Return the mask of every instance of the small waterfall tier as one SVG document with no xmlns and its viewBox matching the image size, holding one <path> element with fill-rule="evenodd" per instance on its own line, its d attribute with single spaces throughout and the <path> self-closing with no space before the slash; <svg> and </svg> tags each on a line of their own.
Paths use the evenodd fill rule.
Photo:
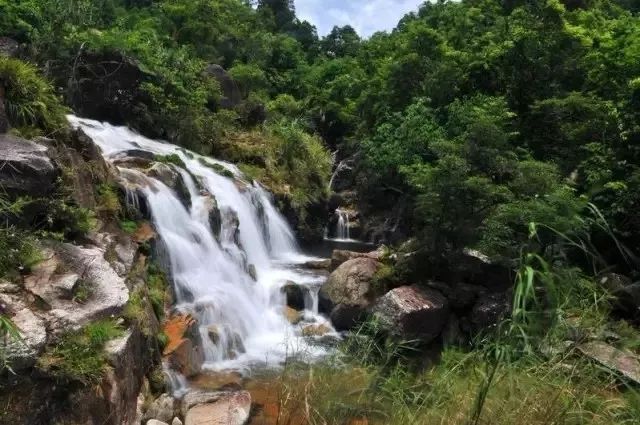
<svg viewBox="0 0 640 425">
<path fill-rule="evenodd" d="M 160 238 L 176 296 L 175 310 L 194 316 L 198 322 L 205 355 L 205 367 L 213 369 L 246 369 L 256 365 L 277 365 L 293 355 L 320 356 L 326 351 L 302 336 L 302 325 L 293 326 L 285 317 L 286 296 L 283 288 L 293 282 L 305 289 L 305 309 L 303 323 L 331 324 L 317 312 L 318 290 L 324 279 L 322 275 L 302 271 L 297 265 L 313 259 L 302 254 L 290 226 L 274 206 L 270 194 L 257 183 L 248 181 L 235 165 L 201 156 L 170 144 L 148 139 L 125 128 L 70 116 L 71 125 L 80 128 L 100 146 L 106 159 L 117 166 L 127 191 L 128 202 L 144 204 Z M 171 184 L 170 173 L 174 174 L 181 184 Z M 139 165 L 144 160 L 153 165 L 151 170 Z M 122 158 L 133 155 L 138 159 L 128 162 Z M 159 157 L 172 158 L 163 162 L 155 161 Z M 209 337 L 213 327 L 217 338 Z"/>
</svg>

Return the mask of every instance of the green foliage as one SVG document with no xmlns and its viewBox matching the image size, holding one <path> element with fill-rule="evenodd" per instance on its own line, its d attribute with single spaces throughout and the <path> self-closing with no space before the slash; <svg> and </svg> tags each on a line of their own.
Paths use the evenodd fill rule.
<svg viewBox="0 0 640 425">
<path fill-rule="evenodd" d="M 6 278 L 13 279 L 17 278 L 20 274 L 29 272 L 30 268 L 42 260 L 42 256 L 38 247 L 37 240 L 31 235 L 14 227 L 8 227 L 6 228 L 0 228 L 0 278 Z"/>
<path fill-rule="evenodd" d="M 113 217 L 117 216 L 122 210 L 117 190 L 112 184 L 104 183 L 98 186 L 96 190 L 97 200 L 98 204 L 97 209 L 99 212 L 107 215 Z"/>
<path fill-rule="evenodd" d="M 169 155 L 155 155 L 154 160 L 154 161 L 169 164 L 175 165 L 182 168 L 186 168 L 186 166 L 184 162 L 180 157 L 179 155 L 175 154 L 171 154 Z"/>
<path fill-rule="evenodd" d="M 66 111 L 51 84 L 41 77 L 36 67 L 20 60 L 0 56 L 0 90 L 4 89 L 4 99 L 7 116 L 11 125 L 27 135 L 32 135 L 41 130 L 47 135 L 66 127 L 65 115 Z"/>
<path fill-rule="evenodd" d="M 200 158 L 199 161 L 201 164 L 211 169 L 217 174 L 221 175 L 228 178 L 234 178 L 235 176 L 232 171 L 228 170 L 227 168 L 220 164 L 209 161 L 203 158 Z"/>
<path fill-rule="evenodd" d="M 64 335 L 54 346 L 48 348 L 38 360 L 38 367 L 46 372 L 61 382 L 75 381 L 87 386 L 94 385 L 100 381 L 107 366 L 107 359 L 103 349 L 107 342 L 122 335 L 122 329 L 114 320 L 106 320 L 91 323 L 81 330 Z"/>
<path fill-rule="evenodd" d="M 133 235 L 138 229 L 138 223 L 133 221 L 127 220 L 122 220 L 124 221 L 119 221 L 119 226 L 122 230 L 131 235 Z"/>
</svg>

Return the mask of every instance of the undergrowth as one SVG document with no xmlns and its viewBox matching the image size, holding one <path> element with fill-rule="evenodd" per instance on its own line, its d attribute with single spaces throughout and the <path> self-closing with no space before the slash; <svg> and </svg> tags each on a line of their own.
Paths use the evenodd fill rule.
<svg viewBox="0 0 640 425">
<path fill-rule="evenodd" d="M 97 384 L 102 377 L 107 364 L 107 358 L 104 349 L 106 342 L 121 336 L 123 332 L 122 328 L 113 320 L 104 320 L 91 323 L 79 331 L 66 334 L 53 346 L 49 348 L 38 360 L 38 367 L 61 382 L 76 381 L 86 385 Z"/>
</svg>

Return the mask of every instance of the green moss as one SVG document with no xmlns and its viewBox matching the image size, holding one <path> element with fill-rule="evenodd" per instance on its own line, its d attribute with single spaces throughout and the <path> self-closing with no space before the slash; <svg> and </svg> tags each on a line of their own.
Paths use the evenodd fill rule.
<svg viewBox="0 0 640 425">
<path fill-rule="evenodd" d="M 179 155 L 175 154 L 171 154 L 169 155 L 155 155 L 154 160 L 161 163 L 170 164 L 178 166 L 182 168 L 186 168 L 186 166 L 184 162 L 180 157 Z"/>
<path fill-rule="evenodd" d="M 128 220 L 121 220 L 123 221 L 119 221 L 119 226 L 122 230 L 131 235 L 135 233 L 138 229 L 138 223 L 134 221 Z"/>
<path fill-rule="evenodd" d="M 104 183 L 97 186 L 96 191 L 98 203 L 98 211 L 114 216 L 120 213 L 122 209 L 116 188 L 110 184 Z"/>
<path fill-rule="evenodd" d="M 83 304 L 90 298 L 93 293 L 93 283 L 84 279 L 80 279 L 77 283 L 74 289 L 73 294 L 73 301 L 78 303 Z"/>
<path fill-rule="evenodd" d="M 223 166 L 219 164 L 210 162 L 204 159 L 205 158 L 200 158 L 199 161 L 201 164 L 211 169 L 217 174 L 221 175 L 228 178 L 233 178 L 235 177 L 233 173 L 229 170 Z"/>
<path fill-rule="evenodd" d="M 38 360 L 38 367 L 61 382 L 76 381 L 88 386 L 96 384 L 100 381 L 107 366 L 107 359 L 103 348 L 107 342 L 123 335 L 123 329 L 113 320 L 104 320 L 89 324 L 84 328 L 76 332 L 68 333 L 61 338 L 56 345 L 49 347 Z"/>
</svg>

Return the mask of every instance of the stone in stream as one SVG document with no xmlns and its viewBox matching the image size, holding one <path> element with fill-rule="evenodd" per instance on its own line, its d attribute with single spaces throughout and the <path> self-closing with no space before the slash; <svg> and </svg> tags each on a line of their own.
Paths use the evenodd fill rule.
<svg viewBox="0 0 640 425">
<path fill-rule="evenodd" d="M 185 182 L 181 174 L 171 165 L 159 162 L 157 162 L 145 172 L 150 176 L 159 180 L 175 192 L 180 200 L 187 209 L 191 207 L 191 200 L 189 191 Z"/>
<path fill-rule="evenodd" d="M 160 397 L 153 401 L 145 413 L 143 417 L 144 420 L 156 420 L 169 423 L 175 415 L 176 411 L 176 403 L 174 398 L 168 394 L 162 394 Z"/>
<path fill-rule="evenodd" d="M 447 298 L 436 290 L 414 286 L 403 286 L 389 292 L 378 300 L 373 308 L 374 316 L 379 320 L 381 325 L 392 335 L 407 340 L 418 340 L 423 343 L 429 343 L 439 336 L 448 320 L 449 314 L 449 308 Z"/>
<path fill-rule="evenodd" d="M 294 282 L 289 281 L 281 288 L 281 292 L 285 294 L 286 298 L 286 305 L 291 308 L 295 310 L 305 310 L 305 295 L 303 287 L 302 287 Z"/>
<path fill-rule="evenodd" d="M 640 357 L 630 352 L 621 350 L 603 342 L 599 341 L 594 341 L 578 345 L 578 350 L 588 357 L 628 379 L 636 384 L 640 384 Z"/>
<path fill-rule="evenodd" d="M 166 422 L 161 421 L 159 420 L 153 419 L 146 421 L 146 425 L 170 425 Z"/>
<path fill-rule="evenodd" d="M 299 323 L 303 320 L 303 314 L 299 311 L 287 306 L 285 306 L 284 309 L 284 314 L 288 321 L 293 325 L 295 325 Z"/>
<path fill-rule="evenodd" d="M 320 302 L 322 310 L 330 312 L 331 318 L 335 328 L 340 331 L 352 329 L 365 315 L 367 310 L 373 302 L 375 294 L 371 287 L 371 283 L 376 272 L 382 264 L 372 258 L 360 257 L 348 261 L 340 265 L 329 277 L 327 281 L 320 290 Z"/>
<path fill-rule="evenodd" d="M 246 424 L 250 416 L 252 402 L 250 393 L 246 391 L 238 391 L 234 392 L 196 392 L 188 393 L 184 398 L 182 404 L 182 410 L 185 420 L 185 425 L 242 425 Z"/>
<path fill-rule="evenodd" d="M 315 270 L 327 270 L 331 268 L 332 260 L 330 259 L 325 259 L 321 260 L 311 260 L 304 263 L 301 267 L 306 269 Z"/>
</svg>

